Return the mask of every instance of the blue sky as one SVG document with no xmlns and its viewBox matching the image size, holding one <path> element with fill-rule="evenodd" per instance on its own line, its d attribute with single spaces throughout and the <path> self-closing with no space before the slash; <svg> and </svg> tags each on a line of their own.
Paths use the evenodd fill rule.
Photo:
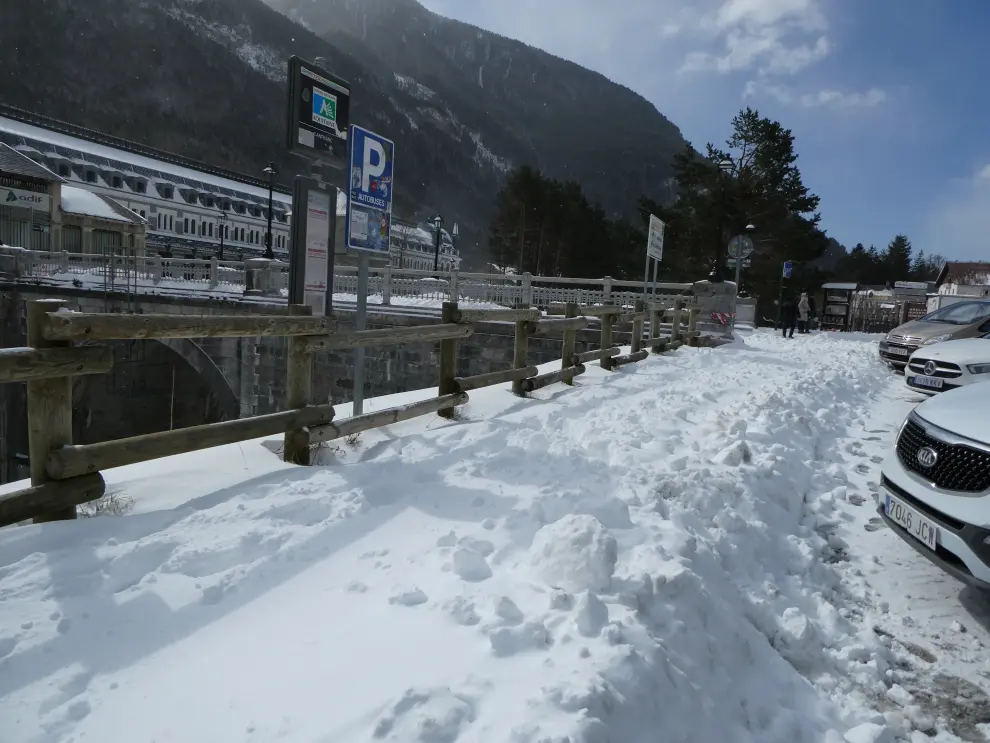
<svg viewBox="0 0 990 743">
<path fill-rule="evenodd" d="M 700 150 L 707 141 L 724 142 L 732 115 L 748 104 L 793 130 L 805 184 L 821 196 L 822 227 L 849 248 L 858 242 L 885 246 L 899 231 L 908 235 L 917 249 L 955 259 L 990 260 L 990 102 L 986 82 L 990 76 L 990 0 L 611 0 L 420 0 L 431 10 L 531 44 L 600 72 L 646 97 Z"/>
</svg>

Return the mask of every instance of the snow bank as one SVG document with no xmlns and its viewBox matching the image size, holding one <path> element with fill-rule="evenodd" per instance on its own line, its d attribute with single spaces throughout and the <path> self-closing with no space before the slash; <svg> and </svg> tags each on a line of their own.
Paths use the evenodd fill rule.
<svg viewBox="0 0 990 743">
<path fill-rule="evenodd" d="M 321 453 L 325 468 L 286 467 L 259 441 L 107 473 L 111 486 L 147 505 L 134 515 L 0 530 L 0 725 L 4 742 L 91 740 L 106 743 L 178 739 L 186 743 L 252 741 L 455 743 L 652 743 L 662 741 L 787 741 L 884 740 L 889 731 L 870 705 L 890 688 L 891 652 L 855 615 L 863 597 L 840 582 L 846 438 L 888 382 L 870 344 L 822 334 L 788 341 L 758 331 L 721 349 L 686 349 L 608 374 L 592 366 L 571 390 L 558 385 L 520 401 L 502 387 L 476 393 L 455 422 L 429 417 L 365 434 Z"/>
</svg>

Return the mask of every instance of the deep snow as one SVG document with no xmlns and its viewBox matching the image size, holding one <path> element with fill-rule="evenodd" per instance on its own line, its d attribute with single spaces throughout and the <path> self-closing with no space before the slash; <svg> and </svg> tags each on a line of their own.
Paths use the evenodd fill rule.
<svg viewBox="0 0 990 743">
<path fill-rule="evenodd" d="M 501 387 L 475 393 L 455 422 L 429 417 L 364 434 L 321 451 L 322 467 L 296 468 L 279 462 L 274 441 L 236 445 L 105 473 L 112 490 L 136 502 L 131 515 L 0 530 L 0 741 L 217 742 L 245 741 L 483 743 L 652 743 L 662 741 L 930 741 L 918 728 L 955 741 L 947 726 L 978 736 L 979 715 L 946 704 L 946 688 L 980 692 L 988 670 L 983 599 L 966 593 L 872 520 L 878 461 L 915 398 L 875 360 L 875 338 L 824 334 L 787 340 L 759 331 L 723 349 L 684 349 L 609 374 L 591 366 L 571 390 L 559 384 L 522 401 Z M 426 390 L 368 402 L 371 410 L 436 393 Z"/>
</svg>

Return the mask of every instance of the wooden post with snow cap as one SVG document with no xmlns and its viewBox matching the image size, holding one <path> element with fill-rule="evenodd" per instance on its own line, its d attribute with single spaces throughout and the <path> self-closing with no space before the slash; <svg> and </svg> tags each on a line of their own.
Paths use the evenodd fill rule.
<svg viewBox="0 0 990 743">
<path fill-rule="evenodd" d="M 681 315 L 685 304 L 684 300 L 679 298 L 675 300 L 672 316 L 671 342 L 676 342 L 680 340 L 681 336 Z"/>
<path fill-rule="evenodd" d="M 698 307 L 691 307 L 689 311 L 688 334 L 688 345 L 692 347 L 697 347 L 699 344 L 699 335 L 697 331 L 697 321 L 700 310 Z"/>
<path fill-rule="evenodd" d="M 635 318 L 632 325 L 631 353 L 635 354 L 641 350 L 643 336 L 644 316 L 646 309 L 646 302 L 642 299 L 635 299 Z"/>
<path fill-rule="evenodd" d="M 576 347 L 576 342 L 577 330 L 566 330 L 563 332 L 562 351 L 562 360 L 563 382 L 569 385 L 573 385 L 574 374 L 567 371 L 574 366 L 573 359 Z M 567 302 L 565 309 L 565 318 L 573 318 L 578 316 L 578 304 L 575 302 Z"/>
<path fill-rule="evenodd" d="M 659 334 L 662 320 L 663 310 L 659 303 L 654 302 L 651 307 L 650 324 L 650 336 L 653 342 L 650 349 L 654 353 L 660 353 L 664 350 L 665 345 L 657 341 Z"/>
<path fill-rule="evenodd" d="M 47 474 L 46 463 L 49 455 L 53 450 L 72 445 L 72 375 L 53 378 L 29 380 L 26 384 L 29 463 L 32 487 L 44 486 L 53 479 Z M 30 347 L 38 349 L 70 347 L 70 341 L 48 341 L 44 334 L 48 314 L 65 308 L 65 301 L 57 299 L 41 299 L 27 301 L 27 342 Z M 77 515 L 76 507 L 74 503 L 66 506 L 53 506 L 33 518 L 36 523 L 59 520 L 75 519 Z"/>
<path fill-rule="evenodd" d="M 440 341 L 439 358 L 439 375 L 438 396 L 442 397 L 460 392 L 456 381 L 457 371 L 457 340 L 453 338 L 447 338 Z M 442 303 L 442 315 L 441 324 L 455 324 L 458 316 L 458 304 L 455 300 Z M 446 407 L 438 410 L 437 414 L 441 417 L 451 419 L 455 417 L 455 407 Z"/>
<path fill-rule="evenodd" d="M 602 349 L 608 349 L 612 348 L 613 342 L 613 326 L 615 315 L 609 313 L 601 315 L 601 340 L 600 345 Z M 603 355 L 600 360 L 600 367 L 606 370 L 610 370 L 614 368 L 612 356 Z"/>
<path fill-rule="evenodd" d="M 290 336 L 288 340 L 286 360 L 286 393 L 285 406 L 286 410 L 301 409 L 308 406 L 311 394 L 313 357 L 304 344 L 306 336 Z M 311 465 L 310 439 L 308 426 L 284 432 L 283 458 L 286 462 L 306 466 Z M 288 309 L 290 315 L 312 315 L 312 308 L 306 305 L 290 305 Z"/>
<path fill-rule="evenodd" d="M 522 369 L 528 367 L 528 342 L 531 326 L 531 322 L 524 320 L 515 321 L 513 369 Z M 525 390 L 524 379 L 514 379 L 512 383 L 512 392 L 519 396 L 525 396 Z M 529 308 L 529 302 L 524 301 L 517 304 L 518 309 Z"/>
</svg>

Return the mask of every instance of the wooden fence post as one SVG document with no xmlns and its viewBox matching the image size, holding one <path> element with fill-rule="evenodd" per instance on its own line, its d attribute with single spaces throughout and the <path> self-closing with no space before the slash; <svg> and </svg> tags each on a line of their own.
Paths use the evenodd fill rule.
<svg viewBox="0 0 990 743">
<path fill-rule="evenodd" d="M 612 348 L 613 342 L 613 329 L 614 315 L 605 313 L 601 317 L 601 338 L 600 345 L 602 349 Z M 600 367 L 606 370 L 610 370 L 614 368 L 612 357 L 603 356 L 600 361 Z"/>
<path fill-rule="evenodd" d="M 459 388 L 455 378 L 457 374 L 457 340 L 452 338 L 440 340 L 439 363 L 439 375 L 438 396 L 442 396 L 457 393 Z M 458 318 L 458 304 L 455 300 L 442 303 L 442 324 L 448 324 L 455 323 Z M 436 411 L 440 417 L 451 419 L 455 417 L 456 408 L 450 407 Z"/>
<path fill-rule="evenodd" d="M 381 279 L 382 283 L 382 304 L 386 306 L 390 304 L 391 298 L 392 267 L 390 262 L 384 266 Z"/>
<path fill-rule="evenodd" d="M 636 353 L 640 351 L 642 347 L 644 320 L 641 314 L 645 312 L 646 308 L 646 302 L 642 299 L 636 299 L 634 305 L 634 311 L 637 315 L 632 325 L 631 353 Z"/>
<path fill-rule="evenodd" d="M 696 307 L 692 307 L 689 311 L 688 338 L 688 345 L 692 347 L 697 347 L 699 344 L 699 339 L 696 334 L 697 326 L 697 320 L 700 309 Z"/>
<path fill-rule="evenodd" d="M 27 381 L 27 407 L 30 471 L 32 486 L 39 486 L 51 481 L 46 469 L 46 462 L 51 451 L 72 444 L 72 393 L 73 377 L 68 376 L 50 379 Z M 38 349 L 45 348 L 70 347 L 69 341 L 47 341 L 43 334 L 45 315 L 65 307 L 67 303 L 56 298 L 27 301 L 27 346 Z M 72 506 L 55 508 L 34 518 L 35 523 L 77 518 L 76 506 Z"/>
<path fill-rule="evenodd" d="M 310 403 L 312 380 L 313 355 L 304 347 L 303 336 L 292 336 L 288 337 L 286 364 L 286 389 L 285 410 L 305 408 Z M 306 466 L 311 464 L 310 440 L 308 427 L 284 432 L 283 457 L 285 462 Z M 288 305 L 288 315 L 312 315 L 312 308 L 307 305 Z"/>
<path fill-rule="evenodd" d="M 651 305 L 650 328 L 650 337 L 656 339 L 659 335 L 659 330 L 663 314 L 663 310 L 659 302 L 655 302 Z M 660 353 L 662 346 L 658 344 L 654 344 L 650 350 L 654 353 Z"/>
<path fill-rule="evenodd" d="M 562 353 L 562 370 L 566 370 L 573 367 L 573 359 L 576 349 L 576 342 L 577 330 L 566 330 L 563 332 Z M 578 304 L 575 302 L 568 302 L 565 306 L 565 318 L 573 318 L 578 316 Z M 565 372 L 563 380 L 564 384 L 573 385 L 574 373 Z"/>
<path fill-rule="evenodd" d="M 515 321 L 514 349 L 514 354 L 513 369 L 528 368 L 528 342 L 530 331 L 530 325 L 529 321 Z M 524 380 L 514 380 L 512 384 L 512 392 L 519 396 L 525 396 L 525 391 Z M 529 302 L 522 302 L 518 304 L 519 308 L 529 307 Z"/>
<path fill-rule="evenodd" d="M 671 341 L 679 341 L 681 336 L 681 316 L 684 305 L 684 299 L 676 299 L 672 316 L 672 322 Z"/>
</svg>

